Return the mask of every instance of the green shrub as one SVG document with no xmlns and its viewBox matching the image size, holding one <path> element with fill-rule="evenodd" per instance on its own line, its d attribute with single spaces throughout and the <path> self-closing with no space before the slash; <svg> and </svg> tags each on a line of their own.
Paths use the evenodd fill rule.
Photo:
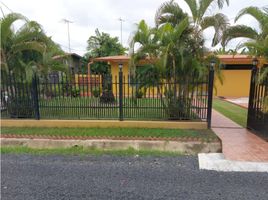
<svg viewBox="0 0 268 200">
<path fill-rule="evenodd" d="M 34 116 L 34 110 L 33 103 L 30 97 L 13 97 L 8 104 L 7 108 L 11 118 L 33 118 Z"/>
<path fill-rule="evenodd" d="M 72 92 L 71 90 L 72 97 L 80 97 L 80 90 L 77 88 L 72 88 Z"/>
<path fill-rule="evenodd" d="M 174 92 L 171 90 L 165 90 L 164 93 L 165 97 L 169 98 L 173 98 L 174 96 Z"/>
<path fill-rule="evenodd" d="M 103 91 L 103 92 L 100 98 L 100 102 L 103 103 L 112 103 L 116 100 L 115 99 L 113 92 L 110 90 L 107 90 Z"/>
<path fill-rule="evenodd" d="M 168 100 L 168 104 L 167 109 L 169 117 L 169 119 L 174 120 L 186 120 L 190 119 L 190 110 L 189 99 L 187 99 L 180 97 L 182 98 L 172 98 Z"/>
<path fill-rule="evenodd" d="M 99 88 L 94 88 L 92 91 L 92 95 L 97 98 L 100 97 L 101 91 L 101 89 Z"/>
<path fill-rule="evenodd" d="M 140 89 L 136 91 L 136 98 L 142 98 L 144 96 L 144 92 Z"/>
</svg>

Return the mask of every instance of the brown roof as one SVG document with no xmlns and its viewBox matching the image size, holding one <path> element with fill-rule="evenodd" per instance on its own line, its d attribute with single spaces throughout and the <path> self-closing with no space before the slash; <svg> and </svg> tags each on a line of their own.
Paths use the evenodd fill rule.
<svg viewBox="0 0 268 200">
<path fill-rule="evenodd" d="M 80 59 L 81 58 L 83 58 L 81 56 L 75 53 L 63 53 L 65 54 L 53 56 L 53 59 L 56 59 L 65 58 L 69 56 L 76 57 Z"/>
</svg>

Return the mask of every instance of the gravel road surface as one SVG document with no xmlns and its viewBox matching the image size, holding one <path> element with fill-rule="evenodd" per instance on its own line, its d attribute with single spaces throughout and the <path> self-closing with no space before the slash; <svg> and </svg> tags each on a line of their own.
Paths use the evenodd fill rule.
<svg viewBox="0 0 268 200">
<path fill-rule="evenodd" d="M 155 199 L 180 199 L 185 200 L 194 199 L 199 200 L 204 199 L 257 200 L 259 199 L 268 200 L 268 173 L 239 173 L 204 171 L 198 170 L 198 164 L 197 157 L 192 156 L 170 157 L 159 157 L 149 156 L 145 157 L 129 156 L 110 156 L 106 155 L 100 156 L 59 156 L 51 155 L 47 156 L 3 154 L 1 158 L 1 200 L 42 200 L 93 199 L 103 200 L 112 199 L 146 199 L 150 200 Z"/>
</svg>

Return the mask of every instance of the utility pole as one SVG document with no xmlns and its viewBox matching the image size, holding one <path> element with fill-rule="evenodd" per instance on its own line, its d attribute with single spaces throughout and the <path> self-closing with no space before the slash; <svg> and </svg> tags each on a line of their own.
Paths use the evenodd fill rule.
<svg viewBox="0 0 268 200">
<path fill-rule="evenodd" d="M 120 25 L 121 35 L 121 44 L 123 47 L 122 38 L 122 23 L 126 20 L 124 20 L 120 17 L 118 20 L 120 21 Z"/>
<path fill-rule="evenodd" d="M 68 41 L 69 53 L 71 53 L 70 39 L 69 25 L 70 23 L 74 23 L 73 22 L 67 19 L 62 19 L 62 22 L 67 24 L 68 37 Z"/>
</svg>

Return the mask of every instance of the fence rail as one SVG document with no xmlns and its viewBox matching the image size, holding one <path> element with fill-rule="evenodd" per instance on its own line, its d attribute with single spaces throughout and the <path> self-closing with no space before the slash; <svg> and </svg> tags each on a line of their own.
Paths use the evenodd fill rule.
<svg viewBox="0 0 268 200">
<path fill-rule="evenodd" d="M 127 120 L 131 119 L 140 120 L 177 120 L 210 121 L 211 117 L 212 88 L 213 82 L 209 82 L 209 73 L 201 77 L 194 74 L 189 78 L 167 79 L 149 81 L 143 78 L 142 80 L 137 77 L 132 77 L 119 72 L 118 76 L 104 75 L 78 75 L 70 77 L 58 72 L 57 77 L 52 79 L 48 77 L 38 76 L 34 76 L 31 81 L 27 81 L 25 77 L 18 77 L 10 73 L 1 75 L 1 112 L 2 118 L 20 118 L 53 119 L 112 119 Z M 148 80 L 152 76 L 148 74 Z M 213 77 L 213 72 L 210 76 Z"/>
<path fill-rule="evenodd" d="M 258 80 L 261 69 L 259 69 L 253 68 L 252 71 L 250 89 L 250 93 L 248 111 L 247 127 L 255 132 L 259 135 L 263 137 L 268 140 L 268 77 L 265 77 L 264 80 Z"/>
</svg>

